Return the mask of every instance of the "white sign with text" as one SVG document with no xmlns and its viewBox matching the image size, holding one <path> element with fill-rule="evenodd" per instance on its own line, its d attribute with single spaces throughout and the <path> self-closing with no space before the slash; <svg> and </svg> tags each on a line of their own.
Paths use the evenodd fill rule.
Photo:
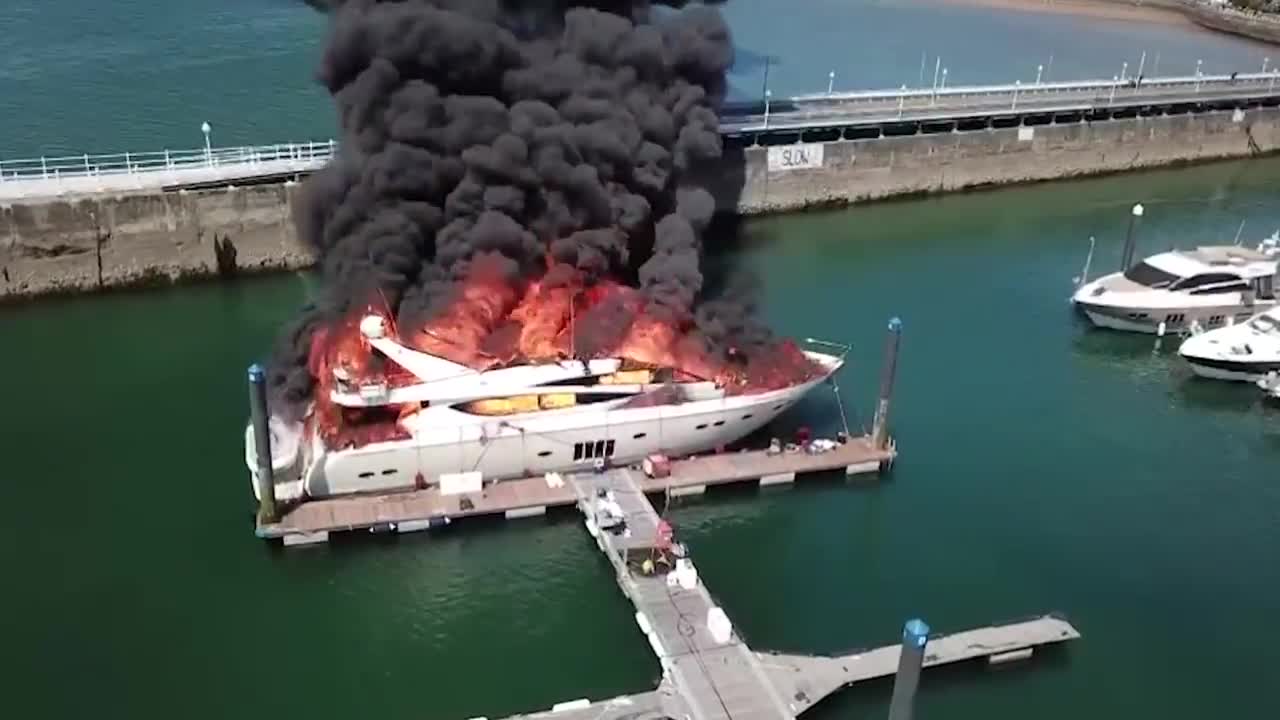
<svg viewBox="0 0 1280 720">
<path fill-rule="evenodd" d="M 822 167 L 824 146 L 820 144 L 797 144 L 793 145 L 768 147 L 768 171 L 785 171 L 805 169 L 817 169 Z"/>
</svg>

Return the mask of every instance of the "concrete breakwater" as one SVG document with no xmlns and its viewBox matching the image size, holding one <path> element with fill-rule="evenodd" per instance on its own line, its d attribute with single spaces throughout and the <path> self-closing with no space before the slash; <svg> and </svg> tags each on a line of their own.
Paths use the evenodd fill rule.
<svg viewBox="0 0 1280 720">
<path fill-rule="evenodd" d="M 835 130 L 796 138 L 811 142 L 730 148 L 723 162 L 698 170 L 723 211 L 757 214 L 946 191 L 1084 176 L 1189 162 L 1260 155 L 1280 150 L 1280 108 L 1259 107 L 1209 112 L 913 134 L 910 127 L 890 128 L 886 136 L 858 139 L 831 139 L 845 134 Z M 297 240 L 291 211 L 301 186 L 286 183 L 221 189 L 92 196 L 80 199 L 21 202 L 0 206 L 0 300 L 258 271 L 301 268 L 313 264 L 313 255 Z"/>
<path fill-rule="evenodd" d="M 1177 7 L 1192 21 L 1204 27 L 1215 30 L 1273 44 L 1280 44 L 1280 19 L 1273 15 L 1258 13 L 1248 13 L 1225 6 L 1211 6 L 1197 0 L 1183 0 Z"/>
</svg>

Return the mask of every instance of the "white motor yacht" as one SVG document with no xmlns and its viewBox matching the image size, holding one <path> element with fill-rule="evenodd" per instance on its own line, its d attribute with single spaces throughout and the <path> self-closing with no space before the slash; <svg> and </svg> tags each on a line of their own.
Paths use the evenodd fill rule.
<svg viewBox="0 0 1280 720">
<path fill-rule="evenodd" d="M 1259 314 L 1242 323 L 1194 334 L 1183 342 L 1178 352 L 1185 359 L 1196 374 L 1203 377 L 1235 381 L 1257 381 L 1268 373 L 1280 370 L 1280 307 Z"/>
<path fill-rule="evenodd" d="M 630 464 L 657 452 L 678 456 L 714 449 L 735 442 L 768 423 L 842 366 L 844 356 L 792 348 L 807 369 L 802 379 L 786 387 L 758 390 L 725 387 L 713 380 L 690 379 L 668 368 L 638 367 L 617 358 L 569 359 L 478 370 L 412 348 L 394 339 L 379 316 L 369 315 L 359 325 L 362 343 L 391 369 L 405 372 L 397 382 L 357 378 L 344 368 L 332 367 L 327 396 L 316 402 L 304 422 L 287 423 L 273 417 L 270 424 L 272 462 L 278 500 L 293 500 L 426 487 L 460 474 L 489 480 L 588 469 L 601 462 Z M 246 461 L 256 495 L 257 456 L 252 426 L 246 428 Z"/>
<path fill-rule="evenodd" d="M 1188 250 L 1172 250 L 1150 256 L 1125 270 L 1081 283 L 1071 301 L 1095 326 L 1123 331 L 1161 334 L 1187 331 L 1195 327 L 1210 329 L 1241 322 L 1276 305 L 1274 278 L 1277 272 L 1279 233 L 1264 241 L 1255 249 L 1236 246 L 1206 246 Z"/>
</svg>

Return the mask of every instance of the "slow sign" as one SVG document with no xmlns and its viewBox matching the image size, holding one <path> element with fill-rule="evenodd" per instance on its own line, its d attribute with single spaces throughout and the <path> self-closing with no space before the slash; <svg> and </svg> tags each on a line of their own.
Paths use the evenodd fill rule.
<svg viewBox="0 0 1280 720">
<path fill-rule="evenodd" d="M 823 144 L 796 144 L 783 146 L 773 146 L 768 148 L 768 171 L 784 171 L 821 168 L 823 164 Z"/>
</svg>

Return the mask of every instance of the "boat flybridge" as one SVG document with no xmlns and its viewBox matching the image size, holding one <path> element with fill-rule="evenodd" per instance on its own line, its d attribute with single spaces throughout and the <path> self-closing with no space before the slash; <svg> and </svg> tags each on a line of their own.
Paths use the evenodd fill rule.
<svg viewBox="0 0 1280 720">
<path fill-rule="evenodd" d="M 276 497 L 284 501 L 425 487 L 464 475 L 476 482 L 593 468 L 599 461 L 629 465 L 657 452 L 680 456 L 725 446 L 764 426 L 841 367 L 848 347 L 811 341 L 839 349 L 839 354 L 803 349 L 814 371 L 791 385 L 775 389 L 730 391 L 716 382 L 682 376 L 667 368 L 639 367 L 617 358 L 559 360 L 480 371 L 407 347 L 388 335 L 383 318 L 370 314 L 360 324 L 362 339 L 375 355 L 412 375 L 408 382 L 359 382 L 341 368 L 334 368 L 326 401 L 346 430 L 358 431 L 358 442 L 326 432 L 315 402 L 305 422 L 289 423 L 273 416 L 269 423 Z M 246 460 L 254 489 L 258 494 L 256 450 L 251 426 L 246 429 Z"/>
<path fill-rule="evenodd" d="M 1133 264 L 1133 226 L 1126 241 L 1122 266 L 1124 270 L 1088 282 L 1088 260 L 1071 301 L 1095 326 L 1123 331 L 1158 334 L 1187 332 L 1195 328 L 1210 329 L 1239 322 L 1277 305 L 1275 279 L 1280 252 L 1280 231 L 1263 241 L 1255 249 L 1237 245 L 1203 246 L 1188 250 L 1172 250 L 1150 256 Z M 1134 218 L 1141 218 L 1141 204 L 1134 208 Z"/>
<path fill-rule="evenodd" d="M 1237 381 L 1259 381 L 1269 373 L 1280 371 L 1280 308 L 1273 308 L 1240 323 L 1203 332 L 1194 333 L 1182 343 L 1178 352 L 1197 375 L 1208 378 Z"/>
</svg>

